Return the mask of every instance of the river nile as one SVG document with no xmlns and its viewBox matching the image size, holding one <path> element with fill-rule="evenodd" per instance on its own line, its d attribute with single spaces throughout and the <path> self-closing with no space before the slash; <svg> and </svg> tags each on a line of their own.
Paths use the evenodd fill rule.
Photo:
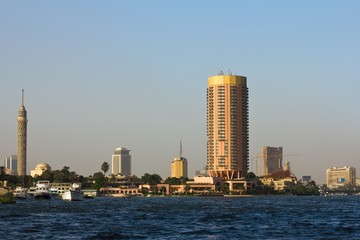
<svg viewBox="0 0 360 240">
<path fill-rule="evenodd" d="M 89 199 L 79 202 L 66 202 L 60 199 L 44 200 L 18 200 L 16 204 L 0 204 L 0 239 L 360 239 L 360 196 L 303 197 L 289 196 L 258 196 L 233 198 L 221 197 L 175 197 L 101 198 Z"/>
</svg>

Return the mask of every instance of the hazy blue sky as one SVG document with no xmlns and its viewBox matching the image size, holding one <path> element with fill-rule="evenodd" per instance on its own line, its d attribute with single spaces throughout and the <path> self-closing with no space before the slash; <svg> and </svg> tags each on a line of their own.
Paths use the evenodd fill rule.
<svg viewBox="0 0 360 240">
<path fill-rule="evenodd" d="M 163 177 L 170 176 L 170 162 L 178 155 L 180 138 L 183 145 L 183 155 L 188 158 L 190 176 L 206 165 L 206 99 L 207 77 L 229 69 L 235 74 L 248 77 L 250 109 L 250 170 L 255 171 L 255 155 L 260 153 L 263 145 L 284 147 L 284 154 L 301 154 L 287 157 L 296 176 L 311 175 L 318 183 L 325 182 L 325 169 L 334 166 L 354 166 L 360 171 L 359 151 L 360 147 L 360 1 L 143 1 L 2 1 L 0 6 L 0 160 L 17 152 L 17 114 L 21 99 L 21 89 L 25 88 L 25 105 L 28 111 L 28 173 L 40 162 L 49 163 L 53 169 L 59 169 L 66 165 L 78 173 L 87 176 L 99 171 L 103 161 L 111 162 L 113 150 L 119 146 L 131 149 L 133 173 L 141 177 L 145 172 L 159 174 Z"/>
</svg>

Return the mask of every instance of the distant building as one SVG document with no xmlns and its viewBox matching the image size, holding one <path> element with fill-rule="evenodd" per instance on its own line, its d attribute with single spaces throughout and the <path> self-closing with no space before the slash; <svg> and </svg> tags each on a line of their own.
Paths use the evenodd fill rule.
<svg viewBox="0 0 360 240">
<path fill-rule="evenodd" d="M 195 176 L 207 176 L 208 175 L 207 171 L 206 167 L 207 169 L 206 165 L 204 168 L 200 170 L 196 170 L 195 172 Z"/>
<path fill-rule="evenodd" d="M 4 161 L 4 167 L 8 169 L 10 169 L 16 172 L 17 172 L 17 156 L 15 155 L 11 155 L 13 156 L 7 157 Z"/>
<path fill-rule="evenodd" d="M 31 170 L 31 174 L 29 174 L 33 177 L 37 176 L 41 176 L 46 170 L 51 171 L 51 168 L 49 164 L 45 163 L 41 163 L 37 164 L 37 165 L 34 170 Z"/>
<path fill-rule="evenodd" d="M 180 178 L 182 177 L 187 178 L 188 176 L 188 166 L 187 159 L 182 156 L 182 144 L 180 140 L 180 150 L 179 157 L 176 157 L 171 163 L 171 177 Z"/>
<path fill-rule="evenodd" d="M 311 180 L 311 176 L 302 176 L 302 181 L 305 182 L 310 182 Z"/>
<path fill-rule="evenodd" d="M 326 181 L 327 187 L 331 189 L 341 187 L 346 185 L 355 186 L 356 186 L 356 169 L 353 167 L 350 167 L 346 166 L 341 168 L 335 167 L 327 169 L 326 174 Z"/>
<path fill-rule="evenodd" d="M 187 170 L 187 159 L 183 157 L 179 158 L 177 156 L 171 163 L 171 177 L 179 178 L 182 177 L 186 178 L 188 177 Z"/>
<path fill-rule="evenodd" d="M 285 161 L 284 163 L 283 170 L 286 171 L 290 171 L 291 173 L 290 162 L 289 161 Z"/>
<path fill-rule="evenodd" d="M 237 76 L 230 73 L 226 75 L 222 72 L 216 76 L 211 76 L 208 78 L 207 97 L 207 169 L 211 177 L 222 177 L 226 179 L 238 179 L 246 176 L 248 170 L 249 140 L 248 124 L 249 120 L 248 113 L 248 95 L 247 78 L 243 76 Z"/>
<path fill-rule="evenodd" d="M 26 176 L 27 168 L 26 169 L 27 161 L 27 120 L 28 122 L 27 116 L 27 112 L 24 105 L 24 90 L 22 90 L 22 100 L 20 108 L 18 112 L 17 123 L 18 121 L 18 143 L 17 160 L 18 158 L 17 171 L 19 176 Z"/>
<path fill-rule="evenodd" d="M 131 155 L 128 153 L 131 151 L 126 148 L 122 147 L 118 148 L 117 147 L 112 156 L 112 174 L 114 175 L 118 175 L 119 173 L 125 176 L 131 175 Z"/>
<path fill-rule="evenodd" d="M 262 149 L 262 156 L 263 162 L 262 171 L 262 175 L 265 176 L 283 170 L 282 164 L 283 158 L 283 151 L 282 147 L 275 147 L 263 146 Z"/>
</svg>

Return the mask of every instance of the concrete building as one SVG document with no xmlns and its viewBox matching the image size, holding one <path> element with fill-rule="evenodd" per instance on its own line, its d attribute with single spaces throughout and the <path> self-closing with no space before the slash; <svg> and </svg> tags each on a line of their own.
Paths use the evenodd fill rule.
<svg viewBox="0 0 360 240">
<path fill-rule="evenodd" d="M 248 120 L 249 122 L 248 111 L 248 94 L 247 81 L 246 77 L 229 74 L 225 76 L 222 72 L 217 76 L 212 76 L 208 78 L 207 98 L 207 167 L 210 176 L 217 177 L 223 177 L 227 179 L 238 179 L 246 176 L 248 169 L 249 143 Z"/>
<path fill-rule="evenodd" d="M 42 175 L 44 171 L 49 170 L 47 171 L 51 171 L 51 168 L 49 164 L 45 163 L 39 163 L 39 165 L 38 163 L 33 171 L 32 169 L 30 174 L 33 178 L 34 177 L 37 175 L 37 176 L 41 176 Z"/>
<path fill-rule="evenodd" d="M 346 185 L 352 186 L 356 186 L 356 169 L 353 167 L 344 166 L 346 167 L 337 168 L 339 167 L 334 167 L 327 169 L 326 174 L 326 183 L 328 188 L 332 189 L 345 186 Z"/>
<path fill-rule="evenodd" d="M 183 157 L 176 157 L 171 163 L 171 177 L 173 177 L 178 178 L 183 177 L 187 178 L 188 177 L 187 168 L 187 159 Z"/>
<path fill-rule="evenodd" d="M 262 175 L 265 176 L 283 170 L 282 164 L 283 158 L 283 151 L 282 147 L 275 147 L 263 146 L 262 149 L 262 158 L 263 162 L 262 171 Z"/>
<path fill-rule="evenodd" d="M 17 172 L 17 156 L 15 155 L 11 155 L 13 156 L 7 157 L 4 161 L 4 167 L 8 169 L 10 169 L 16 172 Z"/>
<path fill-rule="evenodd" d="M 120 173 L 121 174 L 125 176 L 131 175 L 131 155 L 128 153 L 131 151 L 126 148 L 122 147 L 118 148 L 117 147 L 112 156 L 112 174 L 117 175 Z"/>
<path fill-rule="evenodd" d="M 26 176 L 27 152 L 27 112 L 24 105 L 24 90 L 22 90 L 22 100 L 17 119 L 18 125 L 18 142 L 17 157 L 18 161 L 17 170 L 19 176 Z"/>
<path fill-rule="evenodd" d="M 182 177 L 187 178 L 188 176 L 188 166 L 187 159 L 182 156 L 182 144 L 180 140 L 180 151 L 179 156 L 174 159 L 171 163 L 171 177 L 179 178 Z"/>
</svg>

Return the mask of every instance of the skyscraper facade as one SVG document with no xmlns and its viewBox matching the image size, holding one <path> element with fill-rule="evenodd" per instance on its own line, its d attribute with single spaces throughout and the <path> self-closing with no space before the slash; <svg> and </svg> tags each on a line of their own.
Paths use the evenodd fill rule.
<svg viewBox="0 0 360 240">
<path fill-rule="evenodd" d="M 112 174 L 116 175 L 120 173 L 121 174 L 125 176 L 127 176 L 131 175 L 131 155 L 128 153 L 131 151 L 126 148 L 122 147 L 123 148 L 119 147 L 121 148 L 116 148 L 113 155 L 112 156 Z"/>
<path fill-rule="evenodd" d="M 348 185 L 352 187 L 355 187 L 356 183 L 356 169 L 353 167 L 345 166 L 343 167 L 333 167 L 326 170 L 326 181 L 327 187 L 331 189 L 341 187 Z"/>
<path fill-rule="evenodd" d="M 227 179 L 234 179 L 246 176 L 248 168 L 249 145 L 248 116 L 248 97 L 247 78 L 243 76 L 230 75 L 225 75 L 221 72 L 218 76 L 212 76 L 208 78 L 207 99 L 207 166 L 210 176 L 217 177 L 223 177 Z"/>
<path fill-rule="evenodd" d="M 265 176 L 283 170 L 282 164 L 283 158 L 283 151 L 282 147 L 277 147 L 263 146 L 262 149 L 262 158 L 263 162 L 262 171 L 262 175 Z"/>
<path fill-rule="evenodd" d="M 188 176 L 188 168 L 187 159 L 182 156 L 182 144 L 180 140 L 180 150 L 179 157 L 176 157 L 171 163 L 171 177 L 180 178 L 182 177 L 187 178 Z"/>
<path fill-rule="evenodd" d="M 10 169 L 17 173 L 17 157 L 16 155 L 12 155 L 12 156 L 6 158 L 4 162 L 4 164 L 5 168 Z"/>
<path fill-rule="evenodd" d="M 18 162 L 17 171 L 19 176 L 26 176 L 27 150 L 27 112 L 24 105 L 24 90 L 22 90 L 22 100 L 20 108 L 18 112 L 17 123 L 18 121 L 18 143 L 17 156 Z"/>
</svg>

